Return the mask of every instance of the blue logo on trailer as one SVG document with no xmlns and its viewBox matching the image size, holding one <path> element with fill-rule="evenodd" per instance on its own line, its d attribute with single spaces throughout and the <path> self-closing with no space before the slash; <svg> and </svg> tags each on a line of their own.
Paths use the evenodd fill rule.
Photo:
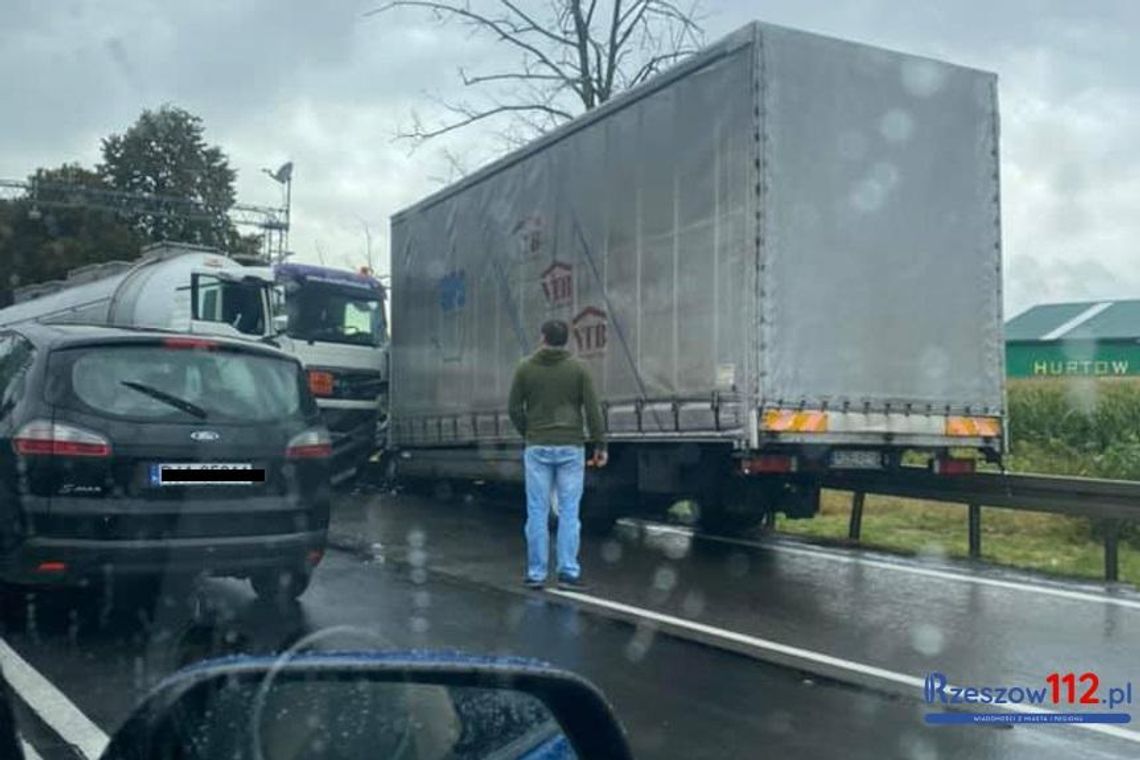
<svg viewBox="0 0 1140 760">
<path fill-rule="evenodd" d="M 440 309 L 446 313 L 457 311 L 463 308 L 466 302 L 466 279 L 464 269 L 446 274 L 440 278 L 438 285 Z"/>
</svg>

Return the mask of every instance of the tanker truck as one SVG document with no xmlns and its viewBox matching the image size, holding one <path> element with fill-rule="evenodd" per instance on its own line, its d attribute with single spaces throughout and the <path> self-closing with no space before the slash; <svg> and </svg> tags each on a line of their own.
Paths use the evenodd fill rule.
<svg viewBox="0 0 1140 760">
<path fill-rule="evenodd" d="M 348 479 L 375 453 L 386 387 L 387 341 L 383 287 L 374 278 L 347 271 L 301 265 L 247 266 L 213 248 L 166 242 L 145 247 L 136 261 L 112 261 L 73 270 L 65 280 L 26 286 L 14 292 L 15 304 L 0 311 L 0 328 L 26 321 L 83 323 L 166 329 L 190 333 L 218 334 L 271 342 L 298 357 L 306 367 L 309 384 L 332 435 L 334 483 Z"/>
<path fill-rule="evenodd" d="M 133 261 L 112 261 L 75 269 L 63 280 L 25 286 L 14 291 L 14 304 L 0 311 L 0 327 L 28 321 L 100 324 L 127 327 L 145 327 L 259 339 L 273 334 L 273 274 L 241 265 L 213 248 L 177 243 L 157 243 L 144 247 L 139 258 Z"/>
</svg>

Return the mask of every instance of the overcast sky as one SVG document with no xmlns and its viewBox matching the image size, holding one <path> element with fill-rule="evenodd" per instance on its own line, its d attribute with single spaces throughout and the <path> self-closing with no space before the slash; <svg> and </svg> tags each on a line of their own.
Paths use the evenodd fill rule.
<svg viewBox="0 0 1140 760">
<path fill-rule="evenodd" d="M 99 138 L 128 126 L 142 110 L 170 102 L 204 117 L 208 140 L 223 147 L 237 171 L 240 202 L 271 205 L 280 201 L 276 186 L 258 169 L 295 161 L 292 247 L 302 259 L 357 266 L 365 260 L 365 224 L 371 229 L 378 270 L 387 269 L 387 219 L 391 213 L 438 187 L 448 168 L 431 144 L 412 154 L 392 137 L 414 108 L 431 113 L 426 93 L 446 95 L 456 90 L 456 69 L 500 55 L 493 44 L 470 40 L 460 29 L 440 28 L 415 11 L 364 19 L 363 12 L 380 4 L 367 0 L 101 0 L 5 0 L 0 37 L 0 178 L 22 178 L 39 166 L 98 161 Z M 1000 77 L 1006 306 L 1008 315 L 1041 301 L 1140 296 L 1140 47 L 1140 3 L 1133 0 L 958 0 L 951 2 L 912 0 L 704 0 L 704 27 L 711 42 L 753 18 L 996 71 Z M 485 155 L 491 137 L 474 131 L 451 144 L 462 154 Z"/>
</svg>

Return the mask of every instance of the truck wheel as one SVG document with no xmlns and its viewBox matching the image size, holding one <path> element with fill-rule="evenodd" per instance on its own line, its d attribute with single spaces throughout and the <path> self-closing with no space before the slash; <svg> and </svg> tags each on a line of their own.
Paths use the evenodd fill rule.
<svg viewBox="0 0 1140 760">
<path fill-rule="evenodd" d="M 611 532 L 620 514 L 620 495 L 614 491 L 604 490 L 587 490 L 583 496 L 580 507 L 580 520 L 583 532 L 592 535 L 605 535 Z"/>
<path fill-rule="evenodd" d="M 298 599 L 307 589 L 311 579 L 311 572 L 303 569 L 276 569 L 257 572 L 250 576 L 251 585 L 260 600 L 276 603 L 292 602 Z"/>
<path fill-rule="evenodd" d="M 765 524 L 767 513 L 762 513 L 728 510 L 721 508 L 706 509 L 702 507 L 698 521 L 699 529 L 704 533 L 728 536 L 740 536 L 754 533 Z"/>
<path fill-rule="evenodd" d="M 730 536 L 737 536 L 752 533 L 764 522 L 766 513 L 770 508 L 761 490 L 756 483 L 729 476 L 705 499 L 698 501 L 697 524 L 700 530 L 706 533 Z"/>
</svg>

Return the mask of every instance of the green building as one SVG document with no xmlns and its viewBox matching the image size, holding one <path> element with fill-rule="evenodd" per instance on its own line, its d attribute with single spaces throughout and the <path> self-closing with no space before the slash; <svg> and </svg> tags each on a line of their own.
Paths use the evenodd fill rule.
<svg viewBox="0 0 1140 760">
<path fill-rule="evenodd" d="M 1140 377 L 1140 300 L 1123 300 L 1037 305 L 1006 322 L 1005 329 L 1007 378 L 1057 377 Z"/>
</svg>

